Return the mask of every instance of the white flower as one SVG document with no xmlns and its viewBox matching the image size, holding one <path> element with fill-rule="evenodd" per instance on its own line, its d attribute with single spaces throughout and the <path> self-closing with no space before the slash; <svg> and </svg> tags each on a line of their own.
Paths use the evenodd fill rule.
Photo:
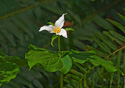
<svg viewBox="0 0 125 88">
<path fill-rule="evenodd" d="M 42 26 L 39 31 L 39 32 L 45 30 L 49 31 L 51 33 L 56 33 L 56 35 L 59 35 L 64 37 L 67 38 L 67 34 L 66 30 L 62 28 L 64 24 L 64 15 L 66 15 L 66 13 L 64 14 L 55 22 L 55 26 L 51 25 L 46 26 Z"/>
</svg>

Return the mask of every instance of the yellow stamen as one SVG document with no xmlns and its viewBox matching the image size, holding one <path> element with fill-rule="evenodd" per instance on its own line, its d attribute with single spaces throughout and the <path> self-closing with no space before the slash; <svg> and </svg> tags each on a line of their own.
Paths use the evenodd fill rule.
<svg viewBox="0 0 125 88">
<path fill-rule="evenodd" d="M 56 33 L 60 33 L 60 31 L 61 31 L 59 27 L 55 27 L 55 29 L 53 31 Z"/>
</svg>

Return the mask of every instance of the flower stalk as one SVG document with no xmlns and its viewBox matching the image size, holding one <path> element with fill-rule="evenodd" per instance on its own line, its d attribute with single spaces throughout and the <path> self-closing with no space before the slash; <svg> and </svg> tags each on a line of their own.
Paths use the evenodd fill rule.
<svg viewBox="0 0 125 88">
<path fill-rule="evenodd" d="M 58 38 L 58 43 L 59 55 L 61 58 L 61 54 L 60 43 L 60 35 Z"/>
<path fill-rule="evenodd" d="M 63 88 L 63 73 L 60 72 L 60 88 Z M 60 35 L 58 38 L 58 46 L 60 59 L 61 59 L 61 55 L 60 42 Z"/>
</svg>

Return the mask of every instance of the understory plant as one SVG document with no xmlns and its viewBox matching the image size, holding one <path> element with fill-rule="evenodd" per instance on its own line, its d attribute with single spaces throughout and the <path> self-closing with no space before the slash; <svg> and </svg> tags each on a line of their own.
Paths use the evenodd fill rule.
<svg viewBox="0 0 125 88">
<path fill-rule="evenodd" d="M 1 50 L 0 53 L 0 86 L 4 83 L 8 83 L 10 80 L 15 78 L 17 74 L 20 70 L 19 66 L 28 66 L 30 70 L 34 67 L 39 66 L 40 68 L 45 70 L 49 72 L 59 72 L 60 74 L 60 87 L 56 84 L 54 88 L 90 88 L 101 87 L 106 88 L 108 87 L 113 88 L 113 76 L 117 71 L 117 82 L 115 82 L 119 88 L 125 87 L 125 75 L 124 77 L 125 69 L 125 52 L 121 50 L 125 50 L 125 44 L 124 46 L 125 41 L 125 37 L 113 31 L 108 31 L 110 32 L 105 31 L 104 34 L 105 34 L 112 39 L 106 40 L 107 36 L 106 38 L 103 36 L 96 33 L 95 32 L 95 36 L 93 36 L 93 38 L 97 44 L 102 48 L 98 50 L 90 46 L 87 46 L 89 50 L 85 51 L 79 51 L 71 49 L 71 50 L 66 51 L 62 51 L 61 48 L 61 40 L 62 38 L 66 38 L 67 40 L 68 36 L 67 31 L 76 31 L 72 28 L 67 28 L 63 29 L 64 21 L 65 23 L 64 17 L 67 14 L 63 14 L 54 24 L 50 22 L 48 23 L 51 25 L 46 26 L 42 26 L 39 31 L 41 32 L 41 31 L 45 30 L 49 32 L 54 34 L 51 39 L 51 44 L 54 48 L 54 43 L 53 45 L 54 40 L 58 39 L 58 51 L 54 51 L 43 48 L 38 47 L 31 44 L 28 46 L 29 50 L 25 55 L 25 59 L 27 60 L 22 60 L 22 59 L 18 57 L 5 55 Z M 125 27 L 114 21 L 108 19 L 111 23 L 116 25 L 119 28 L 125 33 Z M 122 74 L 124 81 L 124 85 L 120 85 L 120 74 Z M 122 69 L 123 68 L 121 71 L 120 63 L 120 59 L 122 55 L 123 59 Z M 112 61 L 106 59 L 111 59 L 116 60 L 116 59 L 112 59 L 117 57 L 117 63 L 118 64 L 114 64 L 113 61 Z M 116 46 L 119 44 L 122 45 L 118 50 Z M 111 40 L 115 41 L 115 44 L 112 44 Z M 120 15 L 123 18 L 125 18 L 124 16 Z M 110 56 L 114 56 L 112 58 Z M 99 38 L 96 37 L 98 36 Z M 112 50 L 109 49 L 111 48 Z M 109 75 L 111 76 L 106 76 Z M 111 78 L 106 78 L 109 77 Z M 28 61 L 28 65 L 27 64 Z"/>
</svg>

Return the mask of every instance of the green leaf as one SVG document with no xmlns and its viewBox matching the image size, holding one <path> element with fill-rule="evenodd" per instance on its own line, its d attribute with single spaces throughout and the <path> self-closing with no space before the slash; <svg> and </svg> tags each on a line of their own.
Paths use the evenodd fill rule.
<svg viewBox="0 0 125 88">
<path fill-rule="evenodd" d="M 97 38 L 93 36 L 93 37 L 95 41 L 100 47 L 104 52 L 105 50 L 105 52 L 110 54 L 111 52 L 111 50 L 103 43 Z"/>
<path fill-rule="evenodd" d="M 32 50 L 30 50 L 27 54 L 26 52 L 25 58 L 28 59 L 28 64 L 30 68 L 30 69 L 37 64 L 41 64 L 43 68 L 47 71 L 52 72 L 59 71 L 63 66 L 63 64 L 61 60 L 58 55 L 58 54 L 48 51 L 45 50 L 43 51 L 38 50 L 40 51 Z"/>
<path fill-rule="evenodd" d="M 61 58 L 61 59 L 63 63 L 63 67 L 60 71 L 64 73 L 64 74 L 68 73 L 72 66 L 72 61 L 70 57 L 68 56 L 70 55 L 67 55 Z"/>
<path fill-rule="evenodd" d="M 110 39 L 114 41 L 114 39 L 117 43 L 122 45 L 123 43 L 116 38 L 108 32 L 104 31 L 103 34 L 104 34 L 110 38 Z"/>
<path fill-rule="evenodd" d="M 101 27 L 105 28 L 106 29 L 114 30 L 113 26 L 107 21 L 105 19 L 98 15 L 95 16 L 93 21 L 98 25 Z"/>
<path fill-rule="evenodd" d="M 108 31 L 116 38 L 114 39 L 119 39 L 120 41 L 125 42 L 125 37 L 114 31 Z"/>
<path fill-rule="evenodd" d="M 122 29 L 120 30 L 124 32 L 122 33 L 125 33 L 125 26 L 124 26 L 117 22 L 109 19 L 107 19 L 107 20 L 120 29 Z"/>
<path fill-rule="evenodd" d="M 125 16 L 124 16 L 119 13 L 118 14 L 123 21 L 125 21 Z"/>
<path fill-rule="evenodd" d="M 116 50 L 118 48 L 111 42 L 112 41 L 108 39 L 110 38 L 107 38 L 104 36 L 98 33 L 95 33 L 97 37 L 101 39 L 101 41 L 103 41 L 105 45 L 106 46 L 114 50 Z"/>
<path fill-rule="evenodd" d="M 28 66 L 27 63 L 28 62 L 24 59 L 20 58 L 16 56 L 7 56 L 3 58 L 10 62 L 15 63 L 19 66 Z"/>
<path fill-rule="evenodd" d="M 31 50 L 46 50 L 48 49 L 40 48 L 31 44 L 29 44 L 28 48 Z"/>
<path fill-rule="evenodd" d="M 56 39 L 60 36 L 58 35 L 56 35 L 56 34 L 52 36 L 51 45 L 54 47 L 53 43 L 55 39 Z"/>
<path fill-rule="evenodd" d="M 80 77 L 73 74 L 67 74 L 65 77 L 65 79 L 69 79 L 70 78 L 74 79 L 78 81 L 82 80 L 81 79 Z"/>
<path fill-rule="evenodd" d="M 4 59 L 0 59 L 0 86 L 4 83 L 8 83 L 10 80 L 15 78 L 17 74 L 20 70 L 15 63 L 9 62 Z"/>
<path fill-rule="evenodd" d="M 75 31 L 75 29 L 71 28 L 65 28 L 66 31 Z"/>
<path fill-rule="evenodd" d="M 94 55 L 94 54 L 87 52 L 82 52 L 80 53 L 72 53 L 70 56 L 72 57 L 73 61 L 81 64 L 86 63 L 84 62 L 88 61 L 88 58 L 90 58 L 90 56 Z"/>
<path fill-rule="evenodd" d="M 96 54 L 102 57 L 108 56 L 104 54 L 106 53 L 103 53 L 96 49 L 88 45 L 86 46 L 88 50 L 92 50 L 96 52 Z"/>
<path fill-rule="evenodd" d="M 55 26 L 55 24 L 51 22 L 48 22 L 48 24 Z"/>
<path fill-rule="evenodd" d="M 95 66 L 99 66 L 100 65 L 104 67 L 105 67 L 105 69 L 109 72 L 114 72 L 118 70 L 114 67 L 112 62 L 111 61 L 107 61 L 95 55 L 90 57 L 94 59 L 90 59 L 90 62 Z"/>
</svg>

